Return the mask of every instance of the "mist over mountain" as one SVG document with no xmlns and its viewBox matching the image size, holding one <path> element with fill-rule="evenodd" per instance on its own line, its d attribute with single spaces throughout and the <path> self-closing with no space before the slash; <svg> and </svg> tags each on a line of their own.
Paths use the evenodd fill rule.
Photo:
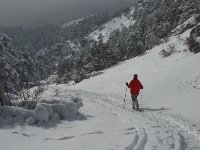
<svg viewBox="0 0 200 150">
<path fill-rule="evenodd" d="M 113 11 L 122 7 L 129 6 L 133 4 L 135 0 L 55 0 L 0 0 L 0 26 L 13 26 L 34 27 L 49 24 L 57 24 L 65 22 L 84 17 L 88 15 L 99 13 L 107 11 L 109 12 L 113 10 Z"/>
</svg>

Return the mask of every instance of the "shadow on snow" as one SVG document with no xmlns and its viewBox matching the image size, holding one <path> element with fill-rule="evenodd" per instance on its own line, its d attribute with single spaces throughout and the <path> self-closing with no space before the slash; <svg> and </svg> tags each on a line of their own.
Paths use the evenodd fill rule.
<svg viewBox="0 0 200 150">
<path fill-rule="evenodd" d="M 9 119 L 6 117 L 1 116 L 2 113 L 0 113 L 0 129 L 11 129 L 16 127 L 17 126 L 22 126 L 20 127 L 25 128 L 27 126 L 39 127 L 47 129 L 50 128 L 54 128 L 58 126 L 60 124 L 64 122 L 72 122 L 77 120 L 79 121 L 83 121 L 88 119 L 94 116 L 91 116 L 85 115 L 79 112 L 76 117 L 63 119 L 64 120 L 53 120 L 50 118 L 48 122 L 38 123 L 36 120 L 36 123 L 32 125 L 28 125 L 25 123 L 26 119 L 22 118 L 21 120 L 15 121 L 15 116 L 9 116 L 10 119 Z"/>
<path fill-rule="evenodd" d="M 141 108 L 145 111 L 166 111 L 171 109 L 169 108 L 164 108 L 166 107 L 158 108 L 150 108 L 146 107 L 148 108 Z"/>
</svg>

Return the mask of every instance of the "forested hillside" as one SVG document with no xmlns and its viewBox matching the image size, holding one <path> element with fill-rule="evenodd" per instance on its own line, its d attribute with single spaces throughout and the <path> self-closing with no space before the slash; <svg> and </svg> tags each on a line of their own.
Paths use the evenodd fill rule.
<svg viewBox="0 0 200 150">
<path fill-rule="evenodd" d="M 137 4 L 133 7 L 122 9 L 114 13 L 104 13 L 90 16 L 60 25 L 55 26 L 53 25 L 43 26 L 33 29 L 0 27 L 1 37 L 0 42 L 1 62 L 5 77 L 1 78 L 1 83 L 5 83 L 7 92 L 16 92 L 24 88 L 25 85 L 19 82 L 28 82 L 27 88 L 31 84 L 35 84 L 40 80 L 46 79 L 52 75 L 56 76 L 52 82 L 61 83 L 66 83 L 72 80 L 78 82 L 89 77 L 92 72 L 101 70 L 112 66 L 121 61 L 143 54 L 148 50 L 166 40 L 171 34 L 179 34 L 190 28 L 193 30 L 189 39 L 187 40 L 191 51 L 196 53 L 199 52 L 199 23 L 200 21 L 199 0 L 179 0 L 175 1 L 171 0 L 139 0 Z M 6 37 L 7 34 L 11 38 Z"/>
</svg>

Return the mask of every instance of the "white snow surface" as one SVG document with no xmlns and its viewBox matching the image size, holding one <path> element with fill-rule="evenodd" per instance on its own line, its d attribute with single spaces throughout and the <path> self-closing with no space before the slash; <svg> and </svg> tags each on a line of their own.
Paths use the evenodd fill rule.
<svg viewBox="0 0 200 150">
<path fill-rule="evenodd" d="M 124 28 L 122 27 L 126 27 L 128 28 L 129 26 L 134 24 L 135 22 L 135 21 L 132 17 L 133 12 L 134 14 L 134 9 L 133 7 L 128 15 L 124 15 L 124 14 L 119 17 L 117 17 L 108 22 L 103 25 L 101 30 L 99 30 L 99 29 L 95 31 L 88 35 L 90 36 L 87 36 L 91 39 L 96 40 L 94 41 L 99 41 L 99 36 L 102 35 L 103 41 L 105 43 L 107 42 L 109 38 L 111 33 L 115 30 L 120 30 L 120 31 Z"/>
<path fill-rule="evenodd" d="M 75 85 L 67 86 L 63 84 L 57 85 L 49 85 L 41 97 L 48 100 L 53 99 L 55 94 L 57 98 L 62 98 L 67 99 L 69 95 L 82 98 L 83 106 L 80 111 L 79 118 L 70 120 L 50 122 L 42 125 L 34 126 L 5 123 L 0 125 L 0 144 L 2 150 L 61 150 L 155 150 L 200 150 L 200 119 L 199 115 L 200 111 L 200 54 L 193 54 L 188 51 L 188 47 L 185 44 L 186 37 L 189 37 L 190 29 L 179 37 L 174 36 L 170 38 L 168 43 L 164 43 L 148 51 L 144 56 L 140 56 L 123 62 L 111 68 L 101 71 L 104 73 L 83 81 Z M 139 74 L 139 78 L 144 86 L 144 90 L 140 94 L 138 98 L 141 106 L 145 112 L 136 112 L 131 110 L 131 99 L 128 91 L 127 96 L 124 102 L 126 88 L 125 83 L 130 81 L 135 73 Z M 175 44 L 176 52 L 170 56 L 164 58 L 160 55 L 161 49 L 166 49 L 171 44 Z M 4 121 L 5 118 L 0 116 L 0 122 Z M 55 92 L 58 88 L 60 92 Z M 12 144 L 8 143 L 12 140 Z"/>
<path fill-rule="evenodd" d="M 160 107 L 170 108 L 170 111 L 180 114 L 184 115 L 188 119 L 195 121 L 200 121 L 199 113 L 200 99 L 200 84 L 200 54 L 194 55 L 190 53 L 186 44 L 185 45 L 186 37 L 188 37 L 191 30 L 188 30 L 179 37 L 173 36 L 169 39 L 169 42 L 160 45 L 148 51 L 144 56 L 140 56 L 126 61 L 121 63 L 115 67 L 105 70 L 103 74 L 90 79 L 85 80 L 73 87 L 75 89 L 81 89 L 87 91 L 106 93 L 110 93 L 117 94 L 123 97 L 125 93 L 125 83 L 130 81 L 135 73 L 139 74 L 139 78 L 144 85 L 144 89 L 141 93 L 142 98 L 142 102 L 145 106 L 143 107 L 162 108 Z M 159 54 L 162 49 L 166 49 L 171 44 L 175 44 L 176 53 L 172 54 L 171 56 L 164 58 Z M 130 95 L 127 100 L 131 100 Z"/>
</svg>

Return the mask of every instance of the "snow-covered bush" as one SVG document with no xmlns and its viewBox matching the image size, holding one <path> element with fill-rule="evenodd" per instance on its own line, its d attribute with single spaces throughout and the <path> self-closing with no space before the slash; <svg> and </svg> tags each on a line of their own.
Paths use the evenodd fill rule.
<svg viewBox="0 0 200 150">
<path fill-rule="evenodd" d="M 26 109 L 31 110 L 35 109 L 36 105 L 37 105 L 38 101 L 31 101 L 33 100 L 29 101 L 18 100 L 16 101 L 12 101 L 13 105 L 19 107 L 25 108 Z"/>
<path fill-rule="evenodd" d="M 82 107 L 83 106 L 82 99 L 79 97 L 72 97 L 72 101 L 77 104 L 78 104 L 78 109 Z"/>
<path fill-rule="evenodd" d="M 165 49 L 161 50 L 162 51 L 158 54 L 162 55 L 162 57 L 167 57 L 173 54 L 174 52 L 175 54 L 176 49 L 175 48 L 175 44 L 169 44 L 166 51 Z"/>
<path fill-rule="evenodd" d="M 192 30 L 189 38 L 187 38 L 187 43 L 191 52 L 197 53 L 200 52 L 200 25 L 199 25 Z"/>
<path fill-rule="evenodd" d="M 191 37 L 189 38 L 187 38 L 187 43 L 191 52 L 195 53 L 199 53 L 200 51 L 200 44 L 195 38 Z"/>
<path fill-rule="evenodd" d="M 19 93 L 21 99 L 20 100 L 16 100 L 12 101 L 14 106 L 22 107 L 28 109 L 32 110 L 35 109 L 35 108 L 37 104 L 41 99 L 41 96 L 45 89 L 44 90 L 44 86 L 40 86 L 42 85 L 35 87 L 30 90 L 25 89 L 20 92 Z"/>
<path fill-rule="evenodd" d="M 86 75 L 87 78 L 89 78 L 103 74 L 103 72 L 99 71 L 93 71 L 93 72 Z"/>
<path fill-rule="evenodd" d="M 162 49 L 160 53 L 161 56 L 162 54 L 162 57 L 167 57 L 171 55 L 171 53 L 170 52 L 165 50 L 166 49 Z"/>
<path fill-rule="evenodd" d="M 42 84 L 50 84 L 57 83 L 58 77 L 57 75 L 51 75 L 45 80 L 39 82 Z"/>
<path fill-rule="evenodd" d="M 57 89 L 54 89 L 53 94 L 54 92 L 54 97 L 57 97 L 61 92 L 59 88 L 55 88 Z"/>
</svg>

